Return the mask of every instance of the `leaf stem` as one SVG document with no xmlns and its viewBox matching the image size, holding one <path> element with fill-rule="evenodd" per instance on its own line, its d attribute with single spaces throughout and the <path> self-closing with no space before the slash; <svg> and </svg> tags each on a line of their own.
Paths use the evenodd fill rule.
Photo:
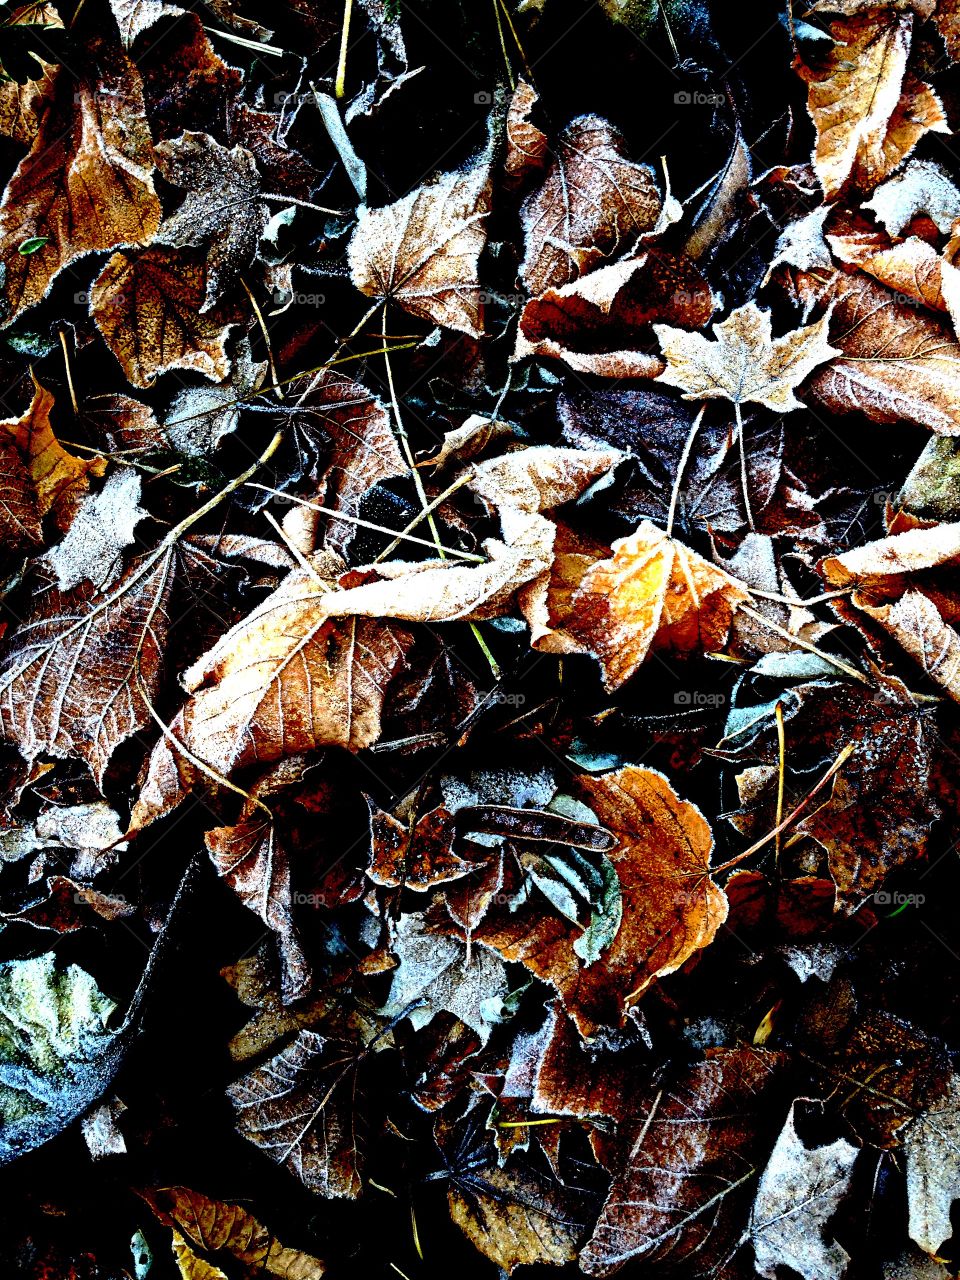
<svg viewBox="0 0 960 1280">
<path fill-rule="evenodd" d="M 751 532 L 755 532 L 755 524 L 750 499 L 744 431 L 740 405 L 739 401 L 733 401 L 734 405 L 739 447 L 741 484 L 748 524 Z"/>
<path fill-rule="evenodd" d="M 345 0 L 341 36 L 339 58 L 335 86 L 335 96 L 337 100 L 342 100 L 345 95 L 345 80 L 351 18 L 352 14 L 353 0 Z"/>
<path fill-rule="evenodd" d="M 669 538 L 672 533 L 683 475 L 689 459 L 696 436 L 702 423 L 706 408 L 706 403 L 704 402 L 692 425 L 687 437 L 679 460 L 672 490 L 665 532 Z"/>
</svg>

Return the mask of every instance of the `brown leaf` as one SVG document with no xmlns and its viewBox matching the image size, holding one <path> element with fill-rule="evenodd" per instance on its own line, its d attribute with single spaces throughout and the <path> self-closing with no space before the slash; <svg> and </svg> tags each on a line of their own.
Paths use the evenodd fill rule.
<svg viewBox="0 0 960 1280">
<path fill-rule="evenodd" d="M 366 874 L 374 883 L 390 888 L 404 887 L 423 892 L 438 884 L 461 878 L 476 870 L 476 864 L 459 857 L 453 850 L 454 818 L 442 805 L 413 820 L 415 814 L 403 815 L 404 820 L 382 810 L 368 798 L 371 814 L 372 860 Z"/>
<path fill-rule="evenodd" d="M 844 232 L 828 235 L 827 239 L 836 258 L 848 265 L 859 267 L 901 296 L 900 302 L 911 299 L 935 310 L 950 313 L 955 333 L 960 323 L 960 270 L 940 255 L 929 243 L 914 236 L 894 245 L 886 235 L 874 229 L 851 229 Z"/>
<path fill-rule="evenodd" d="M 956 0 L 937 0 L 933 19 L 940 33 L 950 59 L 955 62 L 960 60 L 960 3 Z"/>
<path fill-rule="evenodd" d="M 168 547 L 134 562 L 118 582 L 101 594 L 85 583 L 64 594 L 51 587 L 36 594 L 32 614 L 12 635 L 0 672 L 0 732 L 30 761 L 40 754 L 86 759 L 99 786 L 112 756 L 118 745 L 152 720 L 149 700 L 156 695 L 169 623 L 168 612 L 174 572 L 174 549 Z"/>
<path fill-rule="evenodd" d="M 207 293 L 207 268 L 204 255 L 196 250 L 157 247 L 140 252 L 117 252 L 107 263 L 91 288 L 90 307 L 98 328 L 133 386 L 148 387 L 158 375 L 172 369 L 193 370 L 215 381 L 226 379 L 231 369 L 225 346 L 230 326 L 238 320 L 236 311 L 219 309 L 201 313 Z"/>
<path fill-rule="evenodd" d="M 668 1260 L 672 1267 L 715 1268 L 724 1263 L 740 1244 L 740 1215 L 769 1143 L 772 1128 L 781 1122 L 777 1097 L 783 1056 L 751 1049 L 710 1050 L 706 1061 L 691 1068 L 674 1084 L 642 1100 L 635 1099 L 636 1116 L 620 1139 L 624 1157 L 592 1237 L 580 1255 L 581 1269 L 588 1275 L 607 1276 L 631 1259 Z"/>
<path fill-rule="evenodd" d="M 356 751 L 368 746 L 379 737 L 381 712 L 388 683 L 404 664 L 403 652 L 412 642 L 409 634 L 382 621 L 355 617 L 331 618 L 323 602 L 329 598 L 327 582 L 302 568 L 291 572 L 277 590 L 219 640 L 216 645 L 185 673 L 182 682 L 191 696 L 169 727 L 173 737 L 190 755 L 182 754 L 164 736 L 153 751 L 147 778 L 132 819 L 134 825 L 151 820 L 182 799 L 183 790 L 208 777 L 202 765 L 224 777 L 253 764 L 263 765 L 324 746 L 337 746 Z"/>
<path fill-rule="evenodd" d="M 551 356 L 562 360 L 576 371 L 614 377 L 653 377 L 663 372 L 664 362 L 660 356 L 642 349 L 652 345 L 651 321 L 658 320 L 695 328 L 705 325 L 715 309 L 711 289 L 693 261 L 681 255 L 652 251 L 602 268 L 558 288 L 550 288 L 526 303 L 519 323 L 513 360 L 534 356 Z"/>
<path fill-rule="evenodd" d="M 550 169 L 540 190 L 529 197 L 521 210 L 526 248 L 520 276 L 531 295 L 575 281 L 582 272 L 623 251 L 635 251 L 643 234 L 655 229 L 663 204 L 651 169 L 625 159 L 623 138 L 606 120 L 588 115 L 573 120 L 560 136 Z"/>
<path fill-rule="evenodd" d="M 298 1250 L 284 1247 L 273 1234 L 242 1206 L 218 1201 L 183 1186 L 170 1186 L 140 1192 L 159 1220 L 175 1230 L 175 1236 L 185 1237 L 197 1248 L 210 1255 L 224 1255 L 240 1264 L 249 1275 L 266 1273 L 287 1280 L 319 1280 L 326 1270 L 321 1261 Z M 206 1271 L 183 1272 L 193 1280 L 207 1280 L 222 1273 L 208 1266 Z"/>
<path fill-rule="evenodd" d="M 104 460 L 96 456 L 80 459 L 67 452 L 58 441 L 51 426 L 50 415 L 54 405 L 54 396 L 34 379 L 34 394 L 30 406 L 20 418 L 0 421 L 0 443 L 11 486 L 5 489 L 0 510 L 14 537 L 19 527 L 23 536 L 32 542 L 29 529 L 39 530 L 39 518 L 51 513 L 59 529 L 66 532 L 88 487 L 88 475 L 102 475 L 106 465 Z"/>
<path fill-rule="evenodd" d="M 711 941 L 727 914 L 726 898 L 708 876 L 713 839 L 705 819 L 695 805 L 680 799 L 666 778 L 654 770 L 628 765 L 615 773 L 578 777 L 575 792 L 620 840 L 620 848 L 607 855 L 619 878 L 623 904 L 622 921 L 612 944 L 594 964 L 585 964 L 574 948 L 577 933 L 566 919 L 532 901 L 524 911 L 493 907 L 472 936 L 511 962 L 518 962 L 555 987 L 583 1036 L 594 1035 L 599 1026 L 619 1023 L 626 1009 L 657 978 L 675 970 Z"/>
<path fill-rule="evenodd" d="M 235 825 L 212 828 L 205 833 L 206 846 L 217 871 L 244 904 L 259 915 L 265 925 L 276 934 L 281 958 L 283 999 L 288 1002 L 301 998 L 310 987 L 310 968 L 301 946 L 294 918 L 290 876 L 290 856 L 284 840 L 285 834 L 268 812 L 271 797 L 302 777 L 305 763 L 295 757 L 280 762 L 254 785 Z"/>
<path fill-rule="evenodd" d="M 809 396 L 833 413 L 860 412 L 876 422 L 891 423 L 908 420 L 948 436 L 960 433 L 960 410 L 957 406 L 957 387 L 960 376 L 960 346 L 947 323 L 899 302 L 895 296 L 865 275 L 836 273 L 825 290 L 822 281 L 809 277 L 798 277 L 800 296 L 830 297 L 835 301 L 830 320 L 830 340 L 840 353 L 829 365 L 815 373 L 808 385 Z"/>
<path fill-rule="evenodd" d="M 542 131 L 530 122 L 530 115 L 539 100 L 539 93 L 521 76 L 511 99 L 506 118 L 506 152 L 504 163 L 507 190 L 514 190 L 524 185 L 536 174 L 542 170 L 547 160 L 548 139 Z"/>
<path fill-rule="evenodd" d="M 828 200 L 836 197 L 851 178 L 868 187 L 876 185 L 903 161 L 923 134 L 931 130 L 942 132 L 948 129 L 941 104 L 929 86 L 905 75 L 913 25 L 913 14 L 878 6 L 831 22 L 829 30 L 834 42 L 816 69 L 799 64 L 798 71 L 809 87 L 808 108 L 818 134 L 813 162 Z"/>
<path fill-rule="evenodd" d="M 56 274 L 80 256 L 126 244 L 148 244 L 160 221 L 160 206 L 152 182 L 153 155 L 139 73 L 128 59 L 105 43 L 96 44 L 79 78 L 61 69 L 57 76 L 53 101 L 44 118 L 31 148 L 8 183 L 0 207 L 0 257 L 6 266 L 5 295 L 13 317 L 44 298 Z M 20 255 L 17 248 L 30 237 L 45 237 L 48 242 L 33 254 Z"/>
<path fill-rule="evenodd" d="M 175 212 L 163 221 L 154 243 L 181 248 L 209 243 L 205 297 L 201 311 L 208 312 L 252 261 L 268 219 L 267 209 L 261 198 L 261 181 L 252 153 L 240 146 L 226 149 L 207 133 L 186 133 L 157 145 L 156 152 L 159 167 L 166 180 L 187 193 Z"/>
<path fill-rule="evenodd" d="M 234 1107 L 238 1131 L 277 1163 L 285 1167 L 311 1191 L 326 1197 L 355 1199 L 361 1191 L 359 1142 L 355 1116 L 357 1048 L 303 1028 L 283 1051 L 229 1087 L 226 1094 Z"/>
<path fill-rule="evenodd" d="M 483 333 L 482 308 L 479 295 L 478 259 L 486 241 L 485 220 L 490 208 L 490 160 L 484 155 L 465 170 L 445 173 L 391 205 L 363 210 L 348 249 L 352 279 L 358 290 L 374 298 L 393 299 L 411 313 L 434 323 L 479 338 Z"/>
<path fill-rule="evenodd" d="M 652 650 L 688 654 L 722 650 L 736 609 L 751 598 L 739 580 L 720 570 L 648 521 L 643 521 L 633 535 L 613 543 L 613 556 L 588 568 L 574 597 L 574 612 L 567 626 L 571 634 L 595 655 L 603 668 L 605 684 L 610 689 L 618 688 L 638 669 Z"/>
</svg>

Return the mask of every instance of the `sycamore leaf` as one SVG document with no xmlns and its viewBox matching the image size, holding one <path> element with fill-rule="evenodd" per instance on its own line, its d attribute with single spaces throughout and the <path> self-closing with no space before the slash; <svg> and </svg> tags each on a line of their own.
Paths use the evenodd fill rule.
<svg viewBox="0 0 960 1280">
<path fill-rule="evenodd" d="M 486 241 L 485 220 L 490 210 L 490 160 L 484 155 L 465 170 L 446 172 L 395 203 L 378 209 L 363 209 L 349 247 L 349 261 L 354 285 L 363 293 L 376 298 L 393 299 L 415 316 L 474 337 L 482 337 L 483 324 L 477 261 Z"/>
<path fill-rule="evenodd" d="M 580 1256 L 581 1269 L 590 1276 L 606 1276 L 631 1259 L 669 1259 L 671 1265 L 703 1270 L 728 1257 L 739 1245 L 739 1214 L 764 1151 L 771 1123 L 779 1125 L 777 1094 L 783 1056 L 755 1049 L 709 1050 L 707 1060 L 689 1069 L 676 1083 L 666 1086 L 659 1095 L 631 1100 L 637 1111 L 619 1138 L 623 1156 L 594 1232 Z"/>
<path fill-rule="evenodd" d="M 645 520 L 634 533 L 612 544 L 613 557 L 592 564 L 583 576 L 573 600 L 573 613 L 567 623 L 570 634 L 599 659 L 608 689 L 616 689 L 634 673 L 652 650 L 688 654 L 721 650 L 726 642 L 734 612 L 751 598 L 742 583 Z"/>
<path fill-rule="evenodd" d="M 217 382 L 226 379 L 231 369 L 225 345 L 230 326 L 238 320 L 236 311 L 220 309 L 202 312 L 208 292 L 208 271 L 204 254 L 196 250 L 158 247 L 138 252 L 118 252 L 107 262 L 90 291 L 90 309 L 98 328 L 133 386 L 148 387 L 158 375 L 172 369 L 194 370 Z"/>
<path fill-rule="evenodd" d="M 825 288 L 820 278 L 799 276 L 797 285 L 802 299 L 829 297 L 833 302 L 830 325 L 831 340 L 838 350 L 837 358 L 813 376 L 807 388 L 814 400 L 833 412 L 861 412 L 876 422 L 891 423 L 907 419 L 945 435 L 960 435 L 960 408 L 957 393 L 960 377 L 960 345 L 948 325 L 939 318 L 908 305 L 864 274 L 847 275 L 837 272 Z"/>
<path fill-rule="evenodd" d="M 89 474 L 102 475 L 106 465 L 101 457 L 80 459 L 67 452 L 58 441 L 51 426 L 50 415 L 54 405 L 54 396 L 34 379 L 34 393 L 30 406 L 20 418 L 0 421 L 0 437 L 11 485 L 27 480 L 20 492 L 5 492 L 0 499 L 0 512 L 13 533 L 19 528 L 26 539 L 31 540 L 30 530 L 39 529 L 38 518 L 51 513 L 62 532 L 67 529 L 87 488 Z"/>
<path fill-rule="evenodd" d="M 331 1039 L 307 1029 L 301 1029 L 294 1040 L 280 1053 L 229 1087 L 226 1094 L 234 1107 L 238 1131 L 273 1160 L 298 1177 L 308 1189 L 320 1195 L 335 1198 L 356 1198 L 361 1190 L 359 1138 L 356 1126 L 356 1074 L 359 1052 L 354 1045 Z"/>
<path fill-rule="evenodd" d="M 620 841 L 619 847 L 606 855 L 619 878 L 622 907 L 619 926 L 611 942 L 597 959 L 584 961 L 569 920 L 531 900 L 520 910 L 494 906 L 473 933 L 473 939 L 497 951 L 506 961 L 523 963 L 532 973 L 554 986 L 582 1035 L 594 1035 L 600 1025 L 617 1025 L 630 1005 L 657 977 L 673 972 L 711 941 L 727 914 L 726 898 L 708 875 L 713 836 L 702 814 L 694 805 L 681 799 L 666 778 L 655 770 L 629 765 L 615 772 L 578 778 L 573 792 Z"/>
<path fill-rule="evenodd" d="M 811 1149 L 805 1146 L 795 1129 L 795 1102 L 759 1182 L 751 1216 L 750 1229 L 758 1273 L 770 1280 L 776 1280 L 779 1267 L 788 1267 L 806 1280 L 841 1280 L 851 1258 L 839 1243 L 825 1240 L 827 1224 L 849 1192 L 854 1163 L 860 1151 L 844 1139 Z"/>
<path fill-rule="evenodd" d="M 6 266 L 5 294 L 13 316 L 44 298 L 56 274 L 80 256 L 126 244 L 148 244 L 160 221 L 160 206 L 152 181 L 153 156 L 139 72 L 125 56 L 105 43 L 95 45 L 93 59 L 79 79 L 64 68 L 58 71 L 53 102 L 44 117 L 30 151 L 7 185 L 0 208 L 0 257 Z M 38 252 L 24 256 L 16 251 L 27 237 L 42 237 L 46 241 Z"/>
<path fill-rule="evenodd" d="M 86 759 L 99 786 L 116 747 L 151 720 L 150 703 L 158 687 L 169 621 L 168 614 L 174 571 L 174 549 L 169 547 L 133 563 L 120 580 L 101 594 L 85 583 L 64 594 L 50 587 L 36 595 L 31 616 L 13 633 L 0 667 L 0 733 L 30 761 L 40 754 Z"/>
<path fill-rule="evenodd" d="M 756 402 L 783 413 L 804 407 L 794 394 L 796 387 L 819 365 L 840 353 L 827 342 L 828 316 L 773 340 L 770 313 L 750 302 L 732 312 L 725 321 L 713 325 L 714 342 L 701 335 L 659 324 L 653 325 L 668 365 L 657 381 L 680 388 L 688 399 L 724 398 L 737 403 Z"/>
<path fill-rule="evenodd" d="M 656 227 L 663 204 L 651 169 L 626 159 L 624 138 L 604 119 L 587 114 L 572 121 L 562 133 L 542 187 L 528 198 L 522 209 L 525 244 L 521 275 L 528 292 L 537 296 L 548 288 L 563 286 L 602 261 L 621 252 L 636 249 L 642 236 Z"/>
<path fill-rule="evenodd" d="M 201 310 L 207 313 L 252 260 L 268 220 L 267 208 L 260 198 L 261 183 L 253 155 L 241 145 L 226 149 L 207 133 L 187 133 L 156 146 L 158 165 L 167 181 L 187 192 L 182 203 L 161 225 L 154 243 L 180 248 L 208 243 L 206 293 Z"/>
<path fill-rule="evenodd" d="M 268 1274 L 286 1280 L 320 1280 L 326 1269 L 320 1260 L 295 1249 L 284 1247 L 275 1236 L 243 1206 L 219 1201 L 183 1186 L 170 1186 L 139 1192 L 160 1221 L 174 1230 L 174 1254 L 183 1257 L 185 1252 L 177 1247 L 177 1239 L 189 1241 L 191 1256 L 194 1248 L 212 1256 L 230 1259 L 243 1267 L 245 1276 Z M 219 1269 L 206 1263 L 198 1270 L 188 1258 L 189 1266 L 195 1269 L 180 1270 L 187 1280 L 210 1280 L 223 1274 Z"/>
<path fill-rule="evenodd" d="M 99 493 L 84 498 L 63 540 L 48 552 L 45 559 L 54 573 L 60 590 L 64 592 L 87 580 L 101 590 L 114 576 L 125 548 L 134 542 L 136 525 L 150 514 L 139 506 L 142 484 L 139 474 L 131 469 L 125 469 L 112 473 Z"/>
<path fill-rule="evenodd" d="M 941 103 L 931 88 L 906 73 L 913 23 L 913 14 L 878 6 L 831 22 L 830 31 L 834 42 L 816 67 L 799 66 L 799 73 L 809 86 L 808 108 L 818 134 L 813 162 L 828 200 L 836 197 L 851 178 L 871 188 L 897 168 L 927 131 L 947 132 L 948 128 Z"/>
<path fill-rule="evenodd" d="M 184 788 L 209 778 L 202 765 L 223 777 L 252 764 L 263 765 L 326 745 L 357 751 L 374 743 L 379 735 L 383 700 L 390 681 L 404 665 L 404 652 L 412 642 L 408 633 L 385 622 L 351 616 L 332 618 L 324 603 L 331 597 L 326 582 L 304 569 L 295 569 L 253 612 L 230 629 L 182 678 L 190 698 L 171 723 L 170 734 L 189 754 L 182 753 L 164 736 L 154 749 L 146 782 L 134 813 L 134 826 L 150 820 L 181 800 Z"/>
<path fill-rule="evenodd" d="M 31 958 L 0 963 L 0 1163 L 5 1163 L 50 1139 L 89 1107 L 107 1089 L 119 1063 L 120 1038 L 106 1026 L 117 1005 L 101 992 L 91 975 L 74 964 L 59 970 L 52 951 Z"/>
</svg>

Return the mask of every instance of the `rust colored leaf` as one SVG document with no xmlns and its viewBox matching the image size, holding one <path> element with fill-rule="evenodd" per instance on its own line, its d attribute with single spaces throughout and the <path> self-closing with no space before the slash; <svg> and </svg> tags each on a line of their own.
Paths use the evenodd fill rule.
<svg viewBox="0 0 960 1280">
<path fill-rule="evenodd" d="M 215 381 L 227 379 L 231 369 L 225 346 L 230 325 L 238 319 L 235 311 L 202 311 L 207 292 L 207 267 L 203 253 L 189 249 L 177 250 L 157 247 L 139 253 L 119 252 L 109 260 L 91 288 L 90 305 L 96 324 L 133 386 L 148 387 L 158 375 L 172 369 L 193 370 Z"/>
<path fill-rule="evenodd" d="M 530 121 L 530 115 L 539 100 L 539 94 L 525 79 L 521 78 L 512 97 L 506 120 L 506 153 L 504 161 L 507 188 L 513 190 L 524 185 L 535 175 L 542 170 L 547 160 L 548 139 L 544 133 Z"/>
<path fill-rule="evenodd" d="M 153 155 L 139 72 L 125 56 L 105 43 L 96 46 L 80 79 L 59 71 L 50 108 L 46 113 L 30 150 L 7 185 L 0 208 L 0 257 L 6 266 L 5 295 L 13 317 L 44 298 L 55 276 L 79 256 L 124 245 L 148 244 L 160 221 L 160 207 L 152 182 Z M 27 237 L 46 237 L 47 243 L 35 253 L 23 256 L 17 250 Z"/>
<path fill-rule="evenodd" d="M 567 625 L 574 638 L 582 642 L 600 661 L 608 689 L 618 688 L 637 670 L 652 650 L 688 654 L 721 650 L 726 642 L 734 612 L 751 597 L 741 583 L 645 520 L 633 535 L 612 544 L 613 556 L 588 568 L 574 597 L 574 613 Z"/>
<path fill-rule="evenodd" d="M 573 120 L 562 133 L 542 187 L 528 198 L 522 209 L 525 245 L 521 276 L 529 292 L 536 295 L 569 283 L 607 257 L 637 249 L 641 236 L 655 229 L 663 204 L 651 169 L 625 159 L 623 138 L 605 119 L 587 115 Z"/>
<path fill-rule="evenodd" d="M 658 977 L 674 971 L 710 942 L 726 915 L 726 898 L 708 875 L 713 836 L 700 811 L 691 803 L 681 800 L 665 777 L 654 770 L 630 765 L 613 773 L 578 777 L 575 791 L 621 843 L 608 856 L 619 878 L 624 910 L 620 927 L 609 949 L 594 964 L 586 965 L 574 949 L 577 934 L 566 919 L 534 902 L 516 913 L 493 907 L 473 936 L 509 961 L 523 963 L 532 973 L 553 985 L 583 1035 L 593 1035 L 601 1025 L 618 1023 L 631 1003 Z"/>
</svg>

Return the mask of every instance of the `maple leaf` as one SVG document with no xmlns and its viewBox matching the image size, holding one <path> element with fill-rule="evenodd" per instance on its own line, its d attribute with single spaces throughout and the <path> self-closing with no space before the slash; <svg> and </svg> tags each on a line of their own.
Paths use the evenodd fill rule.
<svg viewBox="0 0 960 1280">
<path fill-rule="evenodd" d="M 231 371 L 225 344 L 231 326 L 239 317 L 232 309 L 202 310 L 208 290 L 208 271 L 205 256 L 196 250 L 156 247 L 138 253 L 117 252 L 106 264 L 90 290 L 90 309 L 99 330 L 120 363 L 128 380 L 136 387 L 148 387 L 158 375 L 171 369 L 195 370 L 216 382 L 225 379 Z"/>
<path fill-rule="evenodd" d="M 156 148 L 157 162 L 166 180 L 187 192 L 182 203 L 161 225 L 153 242 L 178 248 L 211 243 L 206 262 L 206 292 L 201 312 L 208 312 L 251 262 L 267 224 L 267 208 L 260 198 L 261 183 L 253 155 L 241 145 L 227 149 L 206 133 L 184 133 L 178 138 L 161 142 Z"/>
<path fill-rule="evenodd" d="M 58 71 L 52 104 L 44 117 L 31 148 L 6 187 L 0 207 L 0 256 L 6 267 L 5 294 L 13 316 L 44 298 L 55 276 L 78 257 L 124 244 L 148 244 L 160 221 L 160 205 L 152 183 L 153 154 L 144 109 L 142 85 L 138 71 L 127 58 L 104 43 L 96 45 L 82 79 Z M 45 241 L 38 252 L 23 256 L 17 250 L 29 236 Z"/>
<path fill-rule="evenodd" d="M 355 1111 L 356 1075 L 359 1053 L 357 1046 L 334 1040 L 304 1028 L 284 1050 L 228 1088 L 227 1095 L 235 1110 L 238 1130 L 272 1159 L 289 1169 L 309 1190 L 327 1197 L 356 1198 L 361 1192 L 360 1163 Z"/>
<path fill-rule="evenodd" d="M 827 342 L 828 316 L 811 325 L 801 327 L 773 340 L 770 313 L 750 302 L 732 312 L 723 322 L 712 325 L 716 341 L 661 324 L 653 324 L 668 365 L 657 381 L 680 388 L 688 399 L 726 398 L 738 404 L 754 401 L 781 413 L 803 408 L 794 390 L 816 367 L 840 353 Z"/>
<path fill-rule="evenodd" d="M 593 1035 L 601 1024 L 618 1023 L 627 1007 L 658 977 L 676 970 L 694 953 L 709 944 L 726 915 L 726 899 L 708 876 L 712 837 L 706 821 L 694 804 L 681 800 L 665 777 L 654 770 L 628 765 L 612 773 L 579 777 L 574 790 L 602 824 L 614 832 L 621 844 L 607 856 L 619 879 L 623 915 L 609 947 L 593 963 L 584 962 L 565 916 L 528 905 L 526 910 L 492 909 L 473 933 L 473 939 L 497 951 L 505 960 L 521 963 L 555 987 L 582 1034 Z"/>
<path fill-rule="evenodd" d="M 736 579 L 645 520 L 633 534 L 612 544 L 613 556 L 592 565 L 583 576 L 573 600 L 573 614 L 568 623 L 569 632 L 593 653 L 601 664 L 607 688 L 618 688 L 637 670 L 652 650 L 687 654 L 722 650 L 736 609 L 750 599 L 749 591 Z"/>
<path fill-rule="evenodd" d="M 352 280 L 359 290 L 371 297 L 395 300 L 412 314 L 475 337 L 482 337 L 483 325 L 477 262 L 486 242 L 485 221 L 490 209 L 490 159 L 484 155 L 465 170 L 445 173 L 393 204 L 377 209 L 363 209 L 348 250 Z"/>
<path fill-rule="evenodd" d="M 822 62 L 816 69 L 799 64 L 798 71 L 809 87 L 808 109 L 817 131 L 814 164 L 828 200 L 835 198 L 853 176 L 869 188 L 890 174 L 907 156 L 922 136 L 931 129 L 942 133 L 948 128 L 940 100 L 930 87 L 906 72 L 914 15 L 878 6 L 831 22 L 830 32 L 834 42 Z"/>
<path fill-rule="evenodd" d="M 642 235 L 655 229 L 663 204 L 651 169 L 625 159 L 623 138 L 605 119 L 588 115 L 571 121 L 561 135 L 542 187 L 528 198 L 522 209 L 525 245 L 521 276 L 529 292 L 538 296 L 548 288 L 565 285 L 619 251 L 637 247 Z"/>
<path fill-rule="evenodd" d="M 159 683 L 175 567 L 175 550 L 168 546 L 131 564 L 119 581 L 101 593 L 85 582 L 63 594 L 51 586 L 36 596 L 29 618 L 13 632 L 0 668 L 0 732 L 30 761 L 40 754 L 86 759 L 99 786 L 116 747 L 151 720 L 151 703 Z"/>
<path fill-rule="evenodd" d="M 286 1247 L 256 1218 L 243 1206 L 216 1200 L 184 1186 L 175 1185 L 139 1192 L 160 1221 L 174 1229 L 174 1253 L 187 1280 L 216 1280 L 223 1274 L 219 1269 L 201 1261 L 186 1244 L 187 1239 L 196 1249 L 213 1256 L 224 1255 L 254 1273 L 265 1273 L 288 1280 L 320 1280 L 327 1270 L 320 1260 L 298 1250 Z"/>
</svg>

